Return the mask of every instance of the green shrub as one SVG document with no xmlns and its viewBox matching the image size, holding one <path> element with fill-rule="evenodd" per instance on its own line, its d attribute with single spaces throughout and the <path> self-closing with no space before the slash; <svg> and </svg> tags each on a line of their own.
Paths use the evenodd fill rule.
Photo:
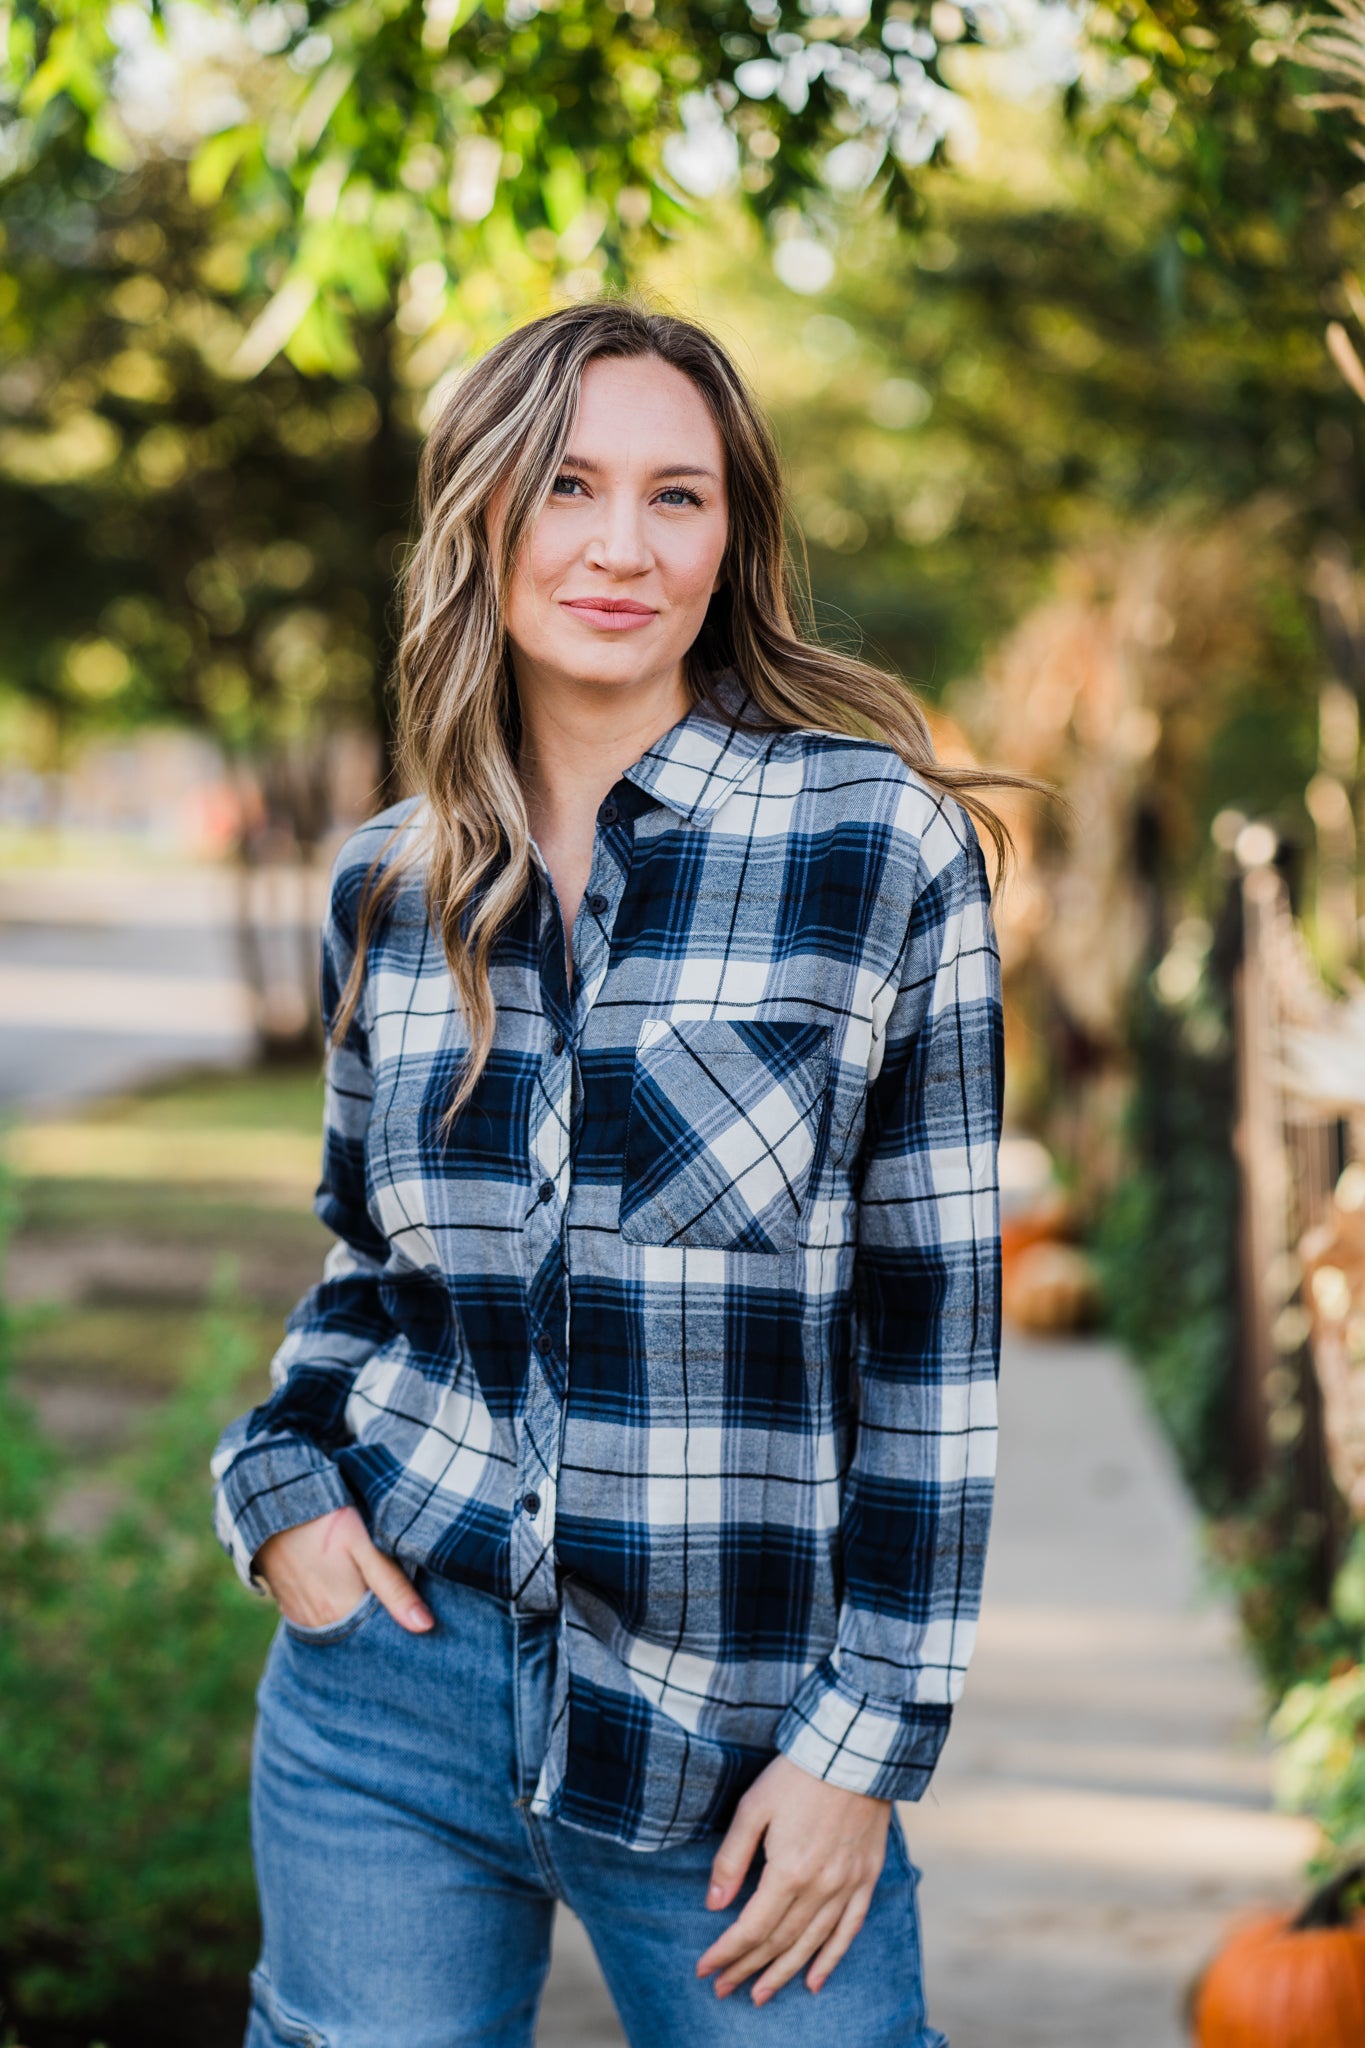
<svg viewBox="0 0 1365 2048">
<path fill-rule="evenodd" d="M 1324 1679 L 1300 1682 L 1288 1691 L 1269 1724 L 1279 1750 L 1276 1762 L 1276 1794 L 1280 1805 L 1313 1815 L 1334 1852 L 1329 1861 L 1347 1860 L 1365 1850 L 1365 1746 L 1360 1738 L 1365 1727 L 1365 1668 L 1357 1664 Z"/>
<path fill-rule="evenodd" d="M 250 1964 L 256 1929 L 246 1802 L 254 1689 L 274 1621 L 274 1609 L 245 1597 L 211 1533 L 207 1457 L 224 1421 L 236 1406 L 250 1352 L 231 1306 L 233 1275 L 220 1271 L 189 1375 L 121 1470 L 126 1502 L 98 1538 L 58 1539 L 46 1526 L 65 1469 L 10 1384 L 17 1319 L 0 1304 L 0 1982 L 11 2020 L 94 2017 L 136 1997 L 141 1986 L 239 1976 Z"/>
<path fill-rule="evenodd" d="M 1365 1853 L 1365 1668 L 1361 1660 L 1365 1645 L 1365 1528 L 1357 1528 L 1333 1583 L 1330 1610 L 1331 1637 L 1322 1639 L 1313 1673 L 1288 1688 L 1269 1724 L 1279 1750 L 1276 1766 L 1276 1792 L 1280 1805 L 1313 1815 L 1324 1831 L 1323 1867 L 1358 1858 Z"/>
<path fill-rule="evenodd" d="M 1272 1473 L 1239 1508 L 1208 1525 L 1209 1551 L 1216 1576 L 1236 1600 L 1245 1639 L 1272 1703 L 1303 1679 L 1319 1677 L 1353 1659 L 1362 1640 L 1359 1625 L 1344 1613 L 1336 1595 L 1323 1599 L 1321 1537 L 1318 1519 L 1296 1505 L 1291 1475 L 1282 1468 Z"/>
</svg>

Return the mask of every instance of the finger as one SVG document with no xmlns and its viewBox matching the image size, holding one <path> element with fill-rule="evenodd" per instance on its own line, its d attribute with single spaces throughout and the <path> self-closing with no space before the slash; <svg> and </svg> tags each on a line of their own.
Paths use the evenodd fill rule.
<svg viewBox="0 0 1365 2048">
<path fill-rule="evenodd" d="M 697 1963 L 697 1976 L 709 1975 L 712 1970 L 726 1966 L 772 1935 L 792 1906 L 795 1888 L 778 1880 L 769 1869 L 738 1917 L 708 1949 Z"/>
<path fill-rule="evenodd" d="M 843 1896 L 821 1907 L 801 1934 L 778 1953 L 775 1959 L 765 1970 L 753 1988 L 751 1996 L 755 2006 L 764 2004 L 805 1966 L 838 1927 L 847 1902 Z"/>
<path fill-rule="evenodd" d="M 716 1910 L 730 1904 L 744 1881 L 768 1824 L 769 1817 L 760 1802 L 741 1799 L 714 1859 L 706 1902 L 708 1909 Z"/>
<path fill-rule="evenodd" d="M 355 1539 L 351 1554 L 367 1585 L 397 1622 L 411 1632 L 422 1632 L 433 1628 L 434 1618 L 399 1565 L 375 1546 L 365 1531 Z"/>
<path fill-rule="evenodd" d="M 751 1943 L 724 1965 L 716 1983 L 717 1995 L 724 1996 L 786 1952 L 801 1936 L 821 1906 L 820 1899 L 804 1894 L 792 1902 L 770 1933 Z"/>
<path fill-rule="evenodd" d="M 864 1922 L 873 1895 L 870 1885 L 855 1892 L 833 1934 L 818 1954 L 805 1980 L 810 1991 L 818 1992 L 848 1949 Z"/>
</svg>

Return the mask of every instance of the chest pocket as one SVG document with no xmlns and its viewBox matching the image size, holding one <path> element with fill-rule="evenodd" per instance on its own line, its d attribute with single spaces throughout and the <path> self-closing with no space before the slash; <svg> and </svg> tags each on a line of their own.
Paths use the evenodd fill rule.
<svg viewBox="0 0 1365 2048">
<path fill-rule="evenodd" d="M 804 1198 L 823 1133 L 829 1060 L 828 1030 L 802 1022 L 744 1022 L 650 1019 L 642 1025 L 637 1045 L 622 1181 L 619 1235 L 629 1243 L 770 1252 L 795 1250 Z"/>
</svg>

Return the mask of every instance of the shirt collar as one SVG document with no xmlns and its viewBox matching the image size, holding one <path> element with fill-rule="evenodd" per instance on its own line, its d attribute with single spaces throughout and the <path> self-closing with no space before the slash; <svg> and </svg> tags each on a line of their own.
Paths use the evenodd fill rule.
<svg viewBox="0 0 1365 2048">
<path fill-rule="evenodd" d="M 772 726 L 744 722 L 758 717 L 752 694 L 731 668 L 712 677 L 710 698 L 696 704 L 635 763 L 623 772 L 627 781 L 692 822 L 703 822 L 727 799 L 769 749 L 775 736 Z"/>
</svg>

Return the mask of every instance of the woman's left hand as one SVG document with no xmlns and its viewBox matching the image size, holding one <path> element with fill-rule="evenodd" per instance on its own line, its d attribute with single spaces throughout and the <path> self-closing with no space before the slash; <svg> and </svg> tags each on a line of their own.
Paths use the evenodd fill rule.
<svg viewBox="0 0 1365 2048">
<path fill-rule="evenodd" d="M 812 1993 L 820 1989 L 860 1929 L 884 1862 L 891 1802 L 829 1785 L 779 1753 L 742 1797 L 714 1862 L 706 1906 L 718 1910 L 732 1903 L 762 1840 L 766 1861 L 759 1885 L 733 1925 L 702 1955 L 696 1968 L 699 1978 L 720 1971 L 715 1990 L 723 1998 L 756 1971 L 763 1971 L 751 1994 L 755 2004 L 762 2004 L 809 1963 L 806 1982 Z"/>
</svg>

